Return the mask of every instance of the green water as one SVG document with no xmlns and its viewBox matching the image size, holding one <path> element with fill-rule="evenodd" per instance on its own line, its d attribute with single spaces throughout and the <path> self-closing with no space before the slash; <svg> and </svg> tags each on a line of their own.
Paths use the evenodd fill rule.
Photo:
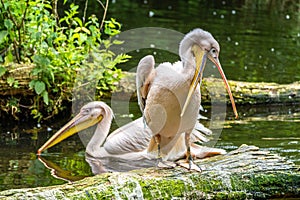
<svg viewBox="0 0 300 200">
<path fill-rule="evenodd" d="M 72 180 L 78 180 L 84 177 L 93 175 L 91 171 L 90 166 L 86 163 L 84 153 L 85 148 L 77 134 L 53 147 L 42 157 L 52 165 L 59 169 L 59 173 L 54 173 L 40 162 L 35 154 L 38 148 L 56 131 L 65 123 L 69 120 L 63 119 L 57 123 L 47 124 L 42 124 L 36 139 L 32 133 L 25 133 L 24 129 L 32 128 L 32 126 L 17 126 L 13 131 L 8 133 L 8 129 L 1 128 L 6 131 L 1 138 L 0 165 L 0 190 L 15 188 L 43 186 L 66 183 L 68 181 L 58 178 L 62 175 Z M 298 130 L 300 129 L 300 111 L 299 106 L 276 106 L 246 107 L 238 107 L 241 119 L 235 121 L 227 120 L 223 130 L 219 139 L 215 146 L 229 151 L 235 149 L 242 144 L 252 144 L 258 146 L 262 149 L 284 156 L 288 159 L 299 165 L 300 163 L 300 134 Z M 140 117 L 139 109 L 136 102 L 132 102 L 130 105 L 132 116 L 122 116 L 116 112 L 116 117 L 123 118 L 125 121 L 134 118 Z M 210 108 L 205 106 L 207 113 L 203 113 L 209 117 Z M 112 130 L 118 127 L 115 122 L 112 124 Z M 47 131 L 49 127 L 54 130 Z M 209 120 L 203 122 L 209 124 Z M 229 111 L 228 115 L 233 115 Z"/>
<path fill-rule="evenodd" d="M 235 1 L 162 1 L 149 1 L 145 0 L 149 3 L 142 3 L 139 1 L 119 1 L 115 4 L 111 4 L 110 11 L 107 17 L 113 17 L 118 16 L 117 19 L 123 23 L 123 29 L 126 30 L 143 27 L 159 27 L 166 28 L 178 31 L 182 33 L 186 33 L 195 28 L 199 27 L 211 32 L 220 44 L 221 48 L 220 60 L 228 78 L 233 80 L 250 81 L 259 81 L 283 83 L 290 83 L 300 80 L 300 73 L 295 73 L 300 71 L 300 26 L 299 1 L 294 1 L 294 3 L 282 1 L 247 1 L 243 2 Z M 179 57 L 173 57 L 165 52 L 154 49 L 156 62 L 171 61 L 176 61 Z M 138 60 L 143 56 L 143 52 L 131 52 L 135 59 L 129 64 L 124 68 L 137 64 Z M 149 17 L 149 13 L 153 13 L 153 17 Z M 151 50 L 144 53 L 151 53 Z"/>
<path fill-rule="evenodd" d="M 185 33 L 196 27 L 200 27 L 211 32 L 219 42 L 221 46 L 221 52 L 220 59 L 228 79 L 246 81 L 261 81 L 283 83 L 290 83 L 300 80 L 300 28 L 299 1 L 294 3 L 282 1 L 265 3 L 261 3 L 249 1 L 197 1 L 122 1 L 110 2 L 110 9 L 107 17 L 116 17 L 123 25 L 123 30 L 128 30 L 140 27 L 162 27 Z M 299 105 L 265 105 L 263 106 L 249 106 L 237 107 L 241 118 L 235 121 L 228 120 L 216 146 L 230 151 L 245 143 L 256 145 L 263 149 L 279 154 L 300 165 L 300 110 Z M 51 122 L 46 122 L 39 124 L 31 123 L 3 121 L 0 125 L 0 190 L 15 188 L 43 186 L 65 183 L 66 181 L 58 178 L 60 174 L 54 174 L 37 159 L 36 150 L 69 119 L 67 113 L 65 117 L 61 117 Z M 76 135 L 50 149 L 44 157 L 53 166 L 59 167 L 63 173 L 73 180 L 92 175 L 89 165 L 85 162 L 84 147 L 78 136 Z M 147 53 L 154 54 L 157 62 L 170 61 L 176 61 L 178 56 L 165 51 L 161 51 L 154 49 L 147 49 L 129 53 L 134 57 L 129 63 L 119 66 L 126 70 L 130 69 L 137 64 L 138 60 Z M 140 113 L 136 101 L 130 104 L 131 116 L 122 116 L 117 112 L 115 117 L 123 117 L 124 121 L 139 117 Z M 90 4 L 88 12 L 101 12 L 100 8 Z M 227 116 L 233 116 L 230 108 Z M 209 115 L 209 106 L 205 106 L 207 113 Z M 112 129 L 118 128 L 114 123 Z M 94 7 L 96 11 L 89 9 Z M 96 2 L 88 1 L 91 4 Z"/>
</svg>

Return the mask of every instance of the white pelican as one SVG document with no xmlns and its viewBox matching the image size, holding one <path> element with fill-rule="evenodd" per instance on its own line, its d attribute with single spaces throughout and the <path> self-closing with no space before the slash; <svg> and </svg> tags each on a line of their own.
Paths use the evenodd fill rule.
<svg viewBox="0 0 300 200">
<path fill-rule="evenodd" d="M 199 83 L 201 84 L 202 77 L 206 62 L 206 58 L 209 58 L 217 67 L 223 79 L 231 100 L 232 106 L 237 118 L 237 113 L 234 101 L 226 78 L 218 58 L 220 48 L 218 43 L 209 32 L 200 29 L 196 29 L 186 34 L 180 43 L 179 48 L 179 53 L 181 60 L 173 65 L 169 63 L 163 63 L 154 69 L 155 62 L 153 56 L 149 55 L 141 59 L 137 68 L 137 75 L 136 79 L 138 98 L 140 107 L 143 113 L 143 117 L 146 124 L 152 131 L 153 136 L 148 147 L 148 152 L 158 151 L 158 156 L 164 158 L 171 150 L 180 137 L 185 136 L 186 154 L 190 168 L 193 165 L 190 144 L 190 138 L 198 116 L 201 98 Z"/>
<path fill-rule="evenodd" d="M 144 126 L 143 119 L 141 118 L 123 126 L 108 135 L 113 117 L 113 113 L 110 107 L 103 102 L 98 101 L 94 101 L 83 106 L 78 114 L 52 136 L 43 146 L 39 148 L 37 154 L 40 155 L 45 150 L 51 147 L 72 135 L 93 125 L 98 125 L 91 139 L 86 146 L 87 161 L 91 166 L 94 172 L 97 171 L 104 172 L 106 168 L 111 168 L 108 166 L 102 166 L 106 163 L 105 159 L 114 157 L 123 160 L 132 161 L 136 161 L 145 159 L 149 160 L 156 159 L 157 155 L 148 153 L 147 149 L 150 140 L 153 134 L 150 129 Z M 202 158 L 208 156 L 220 154 L 224 154 L 225 150 L 213 148 L 204 147 L 195 142 L 207 141 L 206 137 L 201 133 L 208 134 L 212 133 L 202 125 L 199 122 L 192 133 L 192 142 L 191 149 L 197 158 Z M 186 147 L 183 135 L 181 135 L 178 139 L 173 147 L 168 154 L 167 160 L 172 161 L 176 161 L 185 157 Z"/>
</svg>

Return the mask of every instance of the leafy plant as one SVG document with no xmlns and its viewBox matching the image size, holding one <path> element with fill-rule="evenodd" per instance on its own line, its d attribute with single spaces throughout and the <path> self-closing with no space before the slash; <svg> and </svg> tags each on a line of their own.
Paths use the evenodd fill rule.
<svg viewBox="0 0 300 200">
<path fill-rule="evenodd" d="M 29 83 L 29 87 L 36 94 L 30 107 L 32 115 L 39 120 L 48 118 L 58 113 L 63 107 L 63 101 L 72 101 L 73 88 L 76 80 L 76 87 L 84 87 L 87 91 L 96 89 L 100 95 L 105 91 L 110 91 L 115 89 L 116 82 L 121 78 L 121 70 L 116 68 L 117 63 L 126 62 L 129 56 L 124 54 L 116 55 L 108 49 L 112 45 L 122 44 L 122 41 L 112 41 L 111 37 L 120 33 L 121 25 L 114 19 L 104 21 L 104 33 L 101 32 L 101 24 L 95 15 L 90 16 L 86 22 L 78 18 L 79 6 L 72 4 L 62 17 L 58 20 L 53 12 L 51 1 L 43 0 L 39 0 L 35 1 L 31 0 L 7 1 L 1 0 L 0 9 L 0 50 L 1 54 L 0 59 L 4 64 L 0 69 L 0 76 L 7 72 L 5 66 L 12 62 L 27 63 L 33 63 L 35 67 L 31 70 L 32 79 Z M 18 83 L 10 76 L 6 81 L 13 87 L 18 87 Z M 83 98 L 81 95 L 75 98 Z"/>
</svg>

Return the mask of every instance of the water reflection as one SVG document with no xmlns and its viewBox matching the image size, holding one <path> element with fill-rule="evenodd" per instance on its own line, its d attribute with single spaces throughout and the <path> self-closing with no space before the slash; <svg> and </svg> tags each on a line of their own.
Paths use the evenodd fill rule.
<svg viewBox="0 0 300 200">
<path fill-rule="evenodd" d="M 94 175 L 95 174 L 99 174 L 107 172 L 124 172 L 133 170 L 137 169 L 155 167 L 158 161 L 155 159 L 149 160 L 151 159 L 142 159 L 133 161 L 131 160 L 116 158 L 110 157 L 98 159 L 88 155 L 86 155 L 86 160 L 89 164 Z"/>
<path fill-rule="evenodd" d="M 124 172 L 144 168 L 155 167 L 158 161 L 156 160 L 142 159 L 134 161 L 130 160 L 123 159 L 110 157 L 98 159 L 87 154 L 85 154 L 85 160 L 88 164 L 90 168 L 90 171 L 86 171 L 85 174 L 77 174 L 75 170 L 76 169 L 68 170 L 63 167 L 65 166 L 61 166 L 50 160 L 54 158 L 52 156 L 48 156 L 44 157 L 39 155 L 38 159 L 46 168 L 50 170 L 52 177 L 68 182 L 78 181 L 86 177 L 103 173 L 112 172 Z"/>
<path fill-rule="evenodd" d="M 48 169 L 49 169 L 51 174 L 54 178 L 69 182 L 77 181 L 82 179 L 86 177 L 87 175 L 86 176 L 82 175 L 77 175 L 72 173 L 72 171 L 69 171 L 64 169 L 55 163 L 41 156 L 38 156 L 38 160 Z"/>
<path fill-rule="evenodd" d="M 124 172 L 133 170 L 137 169 L 153 167 L 157 165 L 157 160 L 142 159 L 134 161 L 129 161 L 125 159 L 115 158 L 112 157 L 102 158 L 101 159 L 93 157 L 85 153 L 85 162 L 90 166 L 90 170 L 86 171 L 82 174 L 76 172 L 83 169 L 78 169 L 72 168 L 71 170 L 66 168 L 54 162 L 58 159 L 53 159 L 52 155 L 44 156 L 38 156 L 38 161 L 42 163 L 46 168 L 50 170 L 50 173 L 52 177 L 68 182 L 78 181 L 86 177 L 103 173 L 112 172 Z M 83 159 L 79 161 L 84 163 Z M 50 160 L 52 159 L 55 161 Z"/>
</svg>

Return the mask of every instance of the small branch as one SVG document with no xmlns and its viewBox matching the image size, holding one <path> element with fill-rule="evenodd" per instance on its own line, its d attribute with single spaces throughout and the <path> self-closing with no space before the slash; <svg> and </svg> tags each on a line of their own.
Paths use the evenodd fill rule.
<svg viewBox="0 0 300 200">
<path fill-rule="evenodd" d="M 52 11 L 55 17 L 56 22 L 56 26 L 60 25 L 59 24 L 59 16 L 57 10 L 57 0 L 53 0 Z"/>
<path fill-rule="evenodd" d="M 19 50 L 18 45 L 15 38 L 14 38 L 13 42 L 13 46 L 15 54 L 17 61 L 17 63 L 21 64 L 20 63 L 20 59 L 18 50 L 18 48 Z"/>
<path fill-rule="evenodd" d="M 99 0 L 97 0 L 100 5 L 101 5 L 104 10 L 105 8 L 105 7 L 103 3 Z"/>
<path fill-rule="evenodd" d="M 23 28 L 23 32 L 25 36 L 25 30 L 24 21 L 26 17 L 27 12 L 29 5 L 29 0 L 27 0 L 26 3 L 25 11 L 24 11 L 22 19 L 20 25 L 19 23 L 19 27 L 17 27 L 18 31 L 19 39 L 18 37 L 19 41 L 18 49 L 19 56 L 20 62 L 21 60 L 20 58 L 21 54 L 21 50 L 22 50 L 20 46 L 21 46 L 22 42 L 21 28 Z"/>
<path fill-rule="evenodd" d="M 104 6 L 100 0 L 97 0 L 102 7 L 103 7 L 104 11 L 104 12 L 102 20 L 100 27 L 100 31 L 102 29 L 106 16 L 108 8 L 109 0 L 106 0 L 106 4 L 104 8 Z"/>
<path fill-rule="evenodd" d="M 86 15 L 88 4 L 88 0 L 86 0 L 85 5 L 83 19 L 83 25 L 85 23 Z"/>
<path fill-rule="evenodd" d="M 26 3 L 26 7 L 23 15 L 22 20 L 20 24 L 20 26 L 23 25 L 27 12 L 29 5 L 29 0 L 27 0 Z M 24 26 L 23 27 L 24 29 Z"/>
</svg>

